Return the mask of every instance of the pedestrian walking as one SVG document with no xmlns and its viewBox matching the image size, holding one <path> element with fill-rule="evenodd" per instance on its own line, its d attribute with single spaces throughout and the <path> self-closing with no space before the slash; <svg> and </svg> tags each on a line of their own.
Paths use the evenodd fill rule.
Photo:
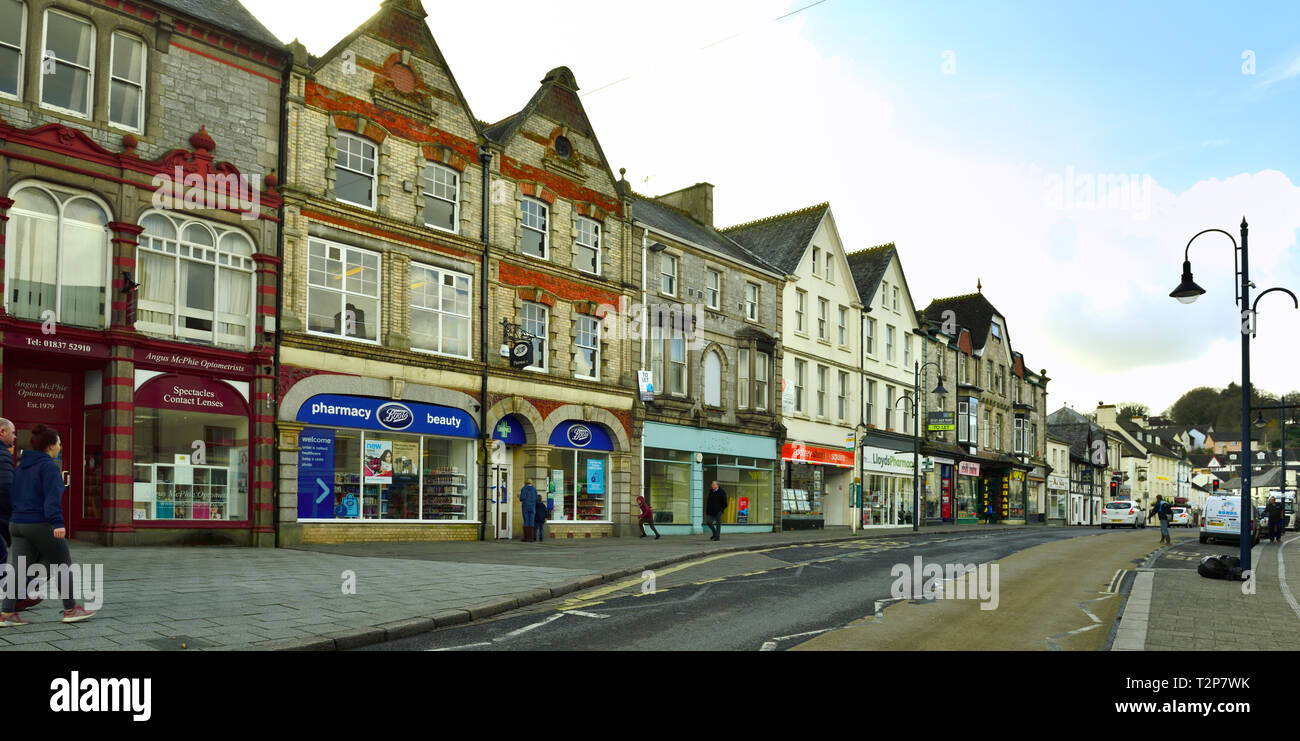
<svg viewBox="0 0 1300 741">
<path fill-rule="evenodd" d="M 521 513 L 524 534 L 523 542 L 534 542 L 534 531 L 535 511 L 538 498 L 538 493 L 532 482 L 532 479 L 526 479 L 525 484 L 521 490 L 520 497 Z"/>
<path fill-rule="evenodd" d="M 705 506 L 705 523 L 713 533 L 711 541 L 720 541 L 722 511 L 727 507 L 727 493 L 720 486 L 718 481 L 712 481 L 710 491 L 707 496 Z"/>
<path fill-rule="evenodd" d="M 655 539 L 659 539 L 660 535 L 654 524 L 653 517 L 653 511 L 643 496 L 638 496 L 636 501 L 640 509 L 640 515 L 638 519 L 638 523 L 641 533 L 641 537 L 647 537 L 644 526 L 649 525 L 651 529 L 655 534 Z"/>
<path fill-rule="evenodd" d="M 1158 516 L 1161 529 L 1161 543 L 1171 544 L 1171 540 L 1169 528 L 1169 523 L 1172 516 L 1172 508 L 1170 504 L 1163 500 L 1163 495 L 1158 495 L 1157 500 L 1150 512 L 1147 519 L 1150 520 L 1152 516 Z"/>
<path fill-rule="evenodd" d="M 16 440 L 16 430 L 12 422 L 0 417 L 0 559 L 6 559 L 11 542 L 9 523 L 12 509 L 10 495 L 15 469 L 14 448 Z"/>
<path fill-rule="evenodd" d="M 546 501 L 539 492 L 535 497 L 535 502 L 534 529 L 536 542 L 543 542 L 543 537 L 545 526 L 550 514 Z"/>
<path fill-rule="evenodd" d="M 1278 542 L 1283 537 L 1285 521 L 1285 513 L 1283 505 L 1278 501 L 1276 497 L 1270 497 L 1269 502 L 1265 510 L 1269 525 L 1269 537 L 1271 541 Z"/>
<path fill-rule="evenodd" d="M 16 574 L 24 570 L 36 551 L 48 556 L 51 567 L 62 565 L 58 587 L 63 601 L 62 623 L 72 623 L 87 619 L 95 614 L 75 602 L 75 583 L 61 503 L 64 486 L 60 466 L 56 461 L 62 449 L 58 432 L 39 424 L 32 431 L 28 449 L 20 459 L 11 489 L 11 514 L 10 527 L 12 539 L 9 562 Z M 7 594 L 0 603 L 0 627 L 30 624 L 17 615 L 15 597 Z M 53 587 L 52 578 L 46 589 Z"/>
</svg>

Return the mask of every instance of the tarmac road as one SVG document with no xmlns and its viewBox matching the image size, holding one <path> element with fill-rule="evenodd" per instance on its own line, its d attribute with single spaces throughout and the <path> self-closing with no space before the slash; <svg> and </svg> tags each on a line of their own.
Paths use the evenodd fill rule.
<svg viewBox="0 0 1300 741">
<path fill-rule="evenodd" d="M 941 647 L 908 643 L 901 634 L 862 643 L 841 629 L 884 612 L 891 623 L 898 607 L 889 607 L 898 564 L 912 568 L 918 555 L 924 563 L 999 564 L 1003 573 L 998 610 L 980 611 L 976 600 L 961 600 L 962 608 L 1013 622 L 1021 620 L 1008 610 L 1012 590 L 1026 589 L 1026 597 L 1012 600 L 1016 610 L 1049 611 L 1058 616 L 1049 631 L 1059 622 L 1069 630 L 1091 622 L 1077 606 L 1077 594 L 1094 596 L 1109 585 L 1117 570 L 1130 568 L 1158 546 L 1158 533 L 1070 528 L 1034 528 L 1003 531 L 989 529 L 902 539 L 802 545 L 715 555 L 657 570 L 652 578 L 632 578 L 507 613 L 491 619 L 357 650 L 784 650 L 822 634 L 801 648 L 867 649 Z M 964 648 L 1047 648 L 1047 633 L 1038 637 L 1038 646 L 999 644 L 1000 623 L 993 623 L 986 638 Z M 962 609 L 947 616 L 943 600 L 918 600 L 916 608 L 960 622 Z M 1101 648 L 1068 639 L 1058 642 L 1058 648 Z M 1108 630 L 1091 630 L 1104 640 Z"/>
</svg>

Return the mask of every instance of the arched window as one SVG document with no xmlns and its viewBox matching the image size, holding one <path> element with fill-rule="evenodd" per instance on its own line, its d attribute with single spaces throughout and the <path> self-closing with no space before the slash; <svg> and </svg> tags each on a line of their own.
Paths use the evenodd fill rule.
<svg viewBox="0 0 1300 741">
<path fill-rule="evenodd" d="M 244 233 L 210 222 L 151 211 L 139 220 L 144 232 L 140 235 L 137 256 L 137 271 L 139 283 L 137 330 L 148 333 L 246 349 L 252 345 L 254 312 L 253 298 L 254 278 L 253 243 Z"/>
<path fill-rule="evenodd" d="M 721 362 L 716 352 L 709 352 L 705 354 L 703 366 L 703 401 L 705 405 L 717 407 L 721 406 Z"/>
<path fill-rule="evenodd" d="M 88 194 L 33 183 L 19 186 L 10 196 L 14 201 L 7 230 L 5 299 L 7 311 L 18 318 L 42 321 L 52 317 L 60 324 L 100 328 L 106 325 L 107 315 L 106 291 L 108 276 L 110 240 L 107 209 Z"/>
</svg>

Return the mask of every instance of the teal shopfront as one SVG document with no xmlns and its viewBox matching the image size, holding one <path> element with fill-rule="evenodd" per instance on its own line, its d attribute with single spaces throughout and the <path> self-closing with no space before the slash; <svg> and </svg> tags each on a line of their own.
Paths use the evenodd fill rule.
<svg viewBox="0 0 1300 741">
<path fill-rule="evenodd" d="M 775 483 L 780 479 L 776 438 L 646 422 L 644 428 L 643 478 L 646 497 L 655 513 L 656 524 L 663 534 L 696 534 L 705 532 L 703 525 L 704 497 L 714 479 L 729 495 L 723 518 L 723 532 L 772 532 L 776 523 Z"/>
</svg>

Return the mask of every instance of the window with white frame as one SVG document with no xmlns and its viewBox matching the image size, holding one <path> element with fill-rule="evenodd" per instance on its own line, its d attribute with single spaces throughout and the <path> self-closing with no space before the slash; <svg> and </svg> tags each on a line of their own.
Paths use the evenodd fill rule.
<svg viewBox="0 0 1300 741">
<path fill-rule="evenodd" d="M 892 307 L 895 312 L 899 311 L 899 289 L 897 285 L 892 287 L 892 299 L 893 307 Z"/>
<path fill-rule="evenodd" d="M 983 412 L 983 416 L 984 446 L 987 449 L 992 449 L 992 434 L 991 415 L 989 410 L 986 408 Z"/>
<path fill-rule="evenodd" d="M 825 366 L 817 365 L 817 416 L 822 417 L 827 417 L 827 394 L 828 368 Z"/>
<path fill-rule="evenodd" d="M 471 276 L 435 267 L 411 263 L 411 320 L 410 337 L 412 349 L 465 358 L 470 356 L 471 300 Z"/>
<path fill-rule="evenodd" d="M 812 250 L 812 274 L 815 276 L 820 275 L 820 265 L 819 267 L 821 251 L 819 247 L 814 246 Z"/>
<path fill-rule="evenodd" d="M 1000 339 L 1001 337 L 1001 329 L 998 323 L 996 321 L 991 323 L 991 329 L 993 337 Z"/>
<path fill-rule="evenodd" d="M 534 362 L 526 370 L 546 371 L 548 367 L 549 311 L 545 305 L 531 302 L 523 302 L 520 313 L 520 323 L 522 332 L 532 336 L 531 343 L 533 347 Z"/>
<path fill-rule="evenodd" d="M 711 309 L 716 309 L 720 308 L 721 275 L 719 271 L 711 269 L 706 269 L 706 279 L 705 294 L 707 307 Z"/>
<path fill-rule="evenodd" d="M 849 381 L 849 373 L 839 370 L 838 375 L 837 420 L 843 422 L 847 418 L 849 395 L 848 385 Z"/>
<path fill-rule="evenodd" d="M 911 416 L 912 412 L 911 399 L 911 392 L 903 390 L 903 403 L 901 411 L 902 415 L 902 431 L 906 432 L 911 430 Z"/>
<path fill-rule="evenodd" d="M 874 401 L 876 393 L 876 381 L 867 381 L 865 385 L 863 405 L 863 424 L 874 424 Z"/>
<path fill-rule="evenodd" d="M 804 391 L 806 383 L 806 360 L 795 358 L 795 411 L 801 413 L 805 411 L 804 402 Z"/>
<path fill-rule="evenodd" d="M 751 321 L 759 321 L 760 286 L 753 283 L 747 283 L 745 300 L 746 308 L 746 318 Z"/>
<path fill-rule="evenodd" d="M 142 131 L 144 127 L 146 45 L 140 38 L 116 31 L 111 38 L 111 57 L 109 103 L 109 122 L 134 131 Z"/>
<path fill-rule="evenodd" d="M 549 248 L 549 207 L 542 201 L 525 197 L 520 199 L 521 219 L 521 236 L 520 249 L 524 254 L 548 260 Z"/>
<path fill-rule="evenodd" d="M 377 342 L 380 317 L 381 260 L 378 253 L 312 238 L 309 242 L 308 269 L 308 332 Z"/>
<path fill-rule="evenodd" d="M 881 296 L 881 308 L 888 308 L 888 297 L 889 285 L 887 281 L 882 281 Z"/>
<path fill-rule="evenodd" d="M 848 308 L 841 305 L 838 309 L 838 344 L 843 347 L 848 345 Z"/>
<path fill-rule="evenodd" d="M 42 47 L 47 53 L 42 59 L 41 80 L 41 101 L 43 105 L 85 118 L 91 117 L 93 88 L 93 61 L 95 57 L 95 30 L 90 21 L 51 8 L 45 12 L 44 37 Z M 46 75 L 44 67 L 45 58 L 53 62 L 53 73 Z"/>
<path fill-rule="evenodd" d="M 675 336 L 669 339 L 669 351 L 668 355 L 669 367 L 668 376 L 670 393 L 680 396 L 687 395 L 687 351 L 685 337 Z"/>
<path fill-rule="evenodd" d="M 459 217 L 459 195 L 460 173 L 449 167 L 434 163 L 429 163 L 424 166 L 423 179 L 423 194 L 424 198 L 423 217 L 426 226 L 455 233 L 458 229 Z"/>
<path fill-rule="evenodd" d="M 737 408 L 746 409 L 750 406 L 750 349 L 740 348 L 737 353 Z"/>
<path fill-rule="evenodd" d="M 904 367 L 912 367 L 913 363 L 912 358 L 912 339 L 911 335 L 905 334 L 903 338 L 904 356 Z"/>
<path fill-rule="evenodd" d="M 335 195 L 337 200 L 370 209 L 375 209 L 377 157 L 377 149 L 374 144 L 354 135 L 340 132 L 336 140 Z"/>
<path fill-rule="evenodd" d="M 958 416 L 957 433 L 959 442 L 968 443 L 970 438 L 971 422 L 971 407 L 969 402 L 964 398 L 958 400 Z"/>
<path fill-rule="evenodd" d="M 60 324 L 99 328 L 106 326 L 108 317 L 107 291 L 111 250 L 108 212 L 101 204 L 85 193 L 32 183 L 25 183 L 9 194 L 13 201 L 6 230 L 4 301 L 8 314 L 23 319 L 44 321 L 48 310 Z"/>
<path fill-rule="evenodd" d="M 829 304 L 826 299 L 818 298 L 818 338 L 821 340 L 828 340 L 828 318 Z"/>
<path fill-rule="evenodd" d="M 886 325 L 886 360 L 892 363 L 895 361 L 895 327 L 891 325 Z"/>
<path fill-rule="evenodd" d="M 152 211 L 141 218 L 137 252 L 138 308 L 136 327 L 143 332 L 246 349 L 252 347 L 254 339 L 255 250 L 249 237 L 242 232 L 211 222 Z"/>
<path fill-rule="evenodd" d="M 835 272 L 834 267 L 835 263 L 834 256 L 834 252 L 828 252 L 825 261 L 825 280 L 829 283 L 834 283 L 834 278 Z"/>
<path fill-rule="evenodd" d="M 659 261 L 661 276 L 661 284 L 660 289 L 661 293 L 670 296 L 676 296 L 678 257 L 665 253 L 661 253 Z"/>
<path fill-rule="evenodd" d="M 795 331 L 801 333 L 806 333 L 806 323 L 805 319 L 806 313 L 807 294 L 802 290 L 796 290 L 796 322 Z"/>
<path fill-rule="evenodd" d="M 769 376 L 771 364 L 771 355 L 764 352 L 757 352 L 755 356 L 755 370 L 754 405 L 757 410 L 764 411 L 768 408 L 769 388 Z"/>
<path fill-rule="evenodd" d="M 592 379 L 600 379 L 600 323 L 598 319 L 584 315 L 578 315 L 576 322 L 575 349 L 574 360 L 575 364 L 574 373 L 576 377 Z"/>
<path fill-rule="evenodd" d="M 703 404 L 716 407 L 722 406 L 721 379 L 721 362 L 717 353 L 713 351 L 705 352 L 702 370 L 703 382 Z"/>
<path fill-rule="evenodd" d="M 995 424 L 993 428 L 994 446 L 994 450 L 1001 450 L 1001 434 L 1003 423 L 1003 415 L 1000 413 L 995 416 Z"/>
<path fill-rule="evenodd" d="M 896 397 L 895 399 L 896 390 L 894 386 L 890 385 L 886 385 L 886 406 L 884 410 L 885 429 L 893 429 L 893 416 L 895 409 Z"/>
<path fill-rule="evenodd" d="M 1014 420 L 1015 429 L 1014 430 L 1014 449 L 1016 454 L 1025 454 L 1030 453 L 1027 435 L 1028 419 L 1018 415 Z"/>
<path fill-rule="evenodd" d="M 876 320 L 872 318 L 865 318 L 864 322 L 865 337 L 864 335 L 865 345 L 865 352 L 867 356 L 873 356 L 875 352 L 874 341 L 874 337 L 876 324 Z"/>
<path fill-rule="evenodd" d="M 572 266 L 577 270 L 599 276 L 601 272 L 601 223 L 589 218 L 580 216 L 577 219 L 577 233 Z"/>
<path fill-rule="evenodd" d="M 17 0 L 0 0 L 0 96 L 16 98 L 21 97 L 24 66 L 24 52 L 26 36 L 26 4 Z"/>
</svg>

